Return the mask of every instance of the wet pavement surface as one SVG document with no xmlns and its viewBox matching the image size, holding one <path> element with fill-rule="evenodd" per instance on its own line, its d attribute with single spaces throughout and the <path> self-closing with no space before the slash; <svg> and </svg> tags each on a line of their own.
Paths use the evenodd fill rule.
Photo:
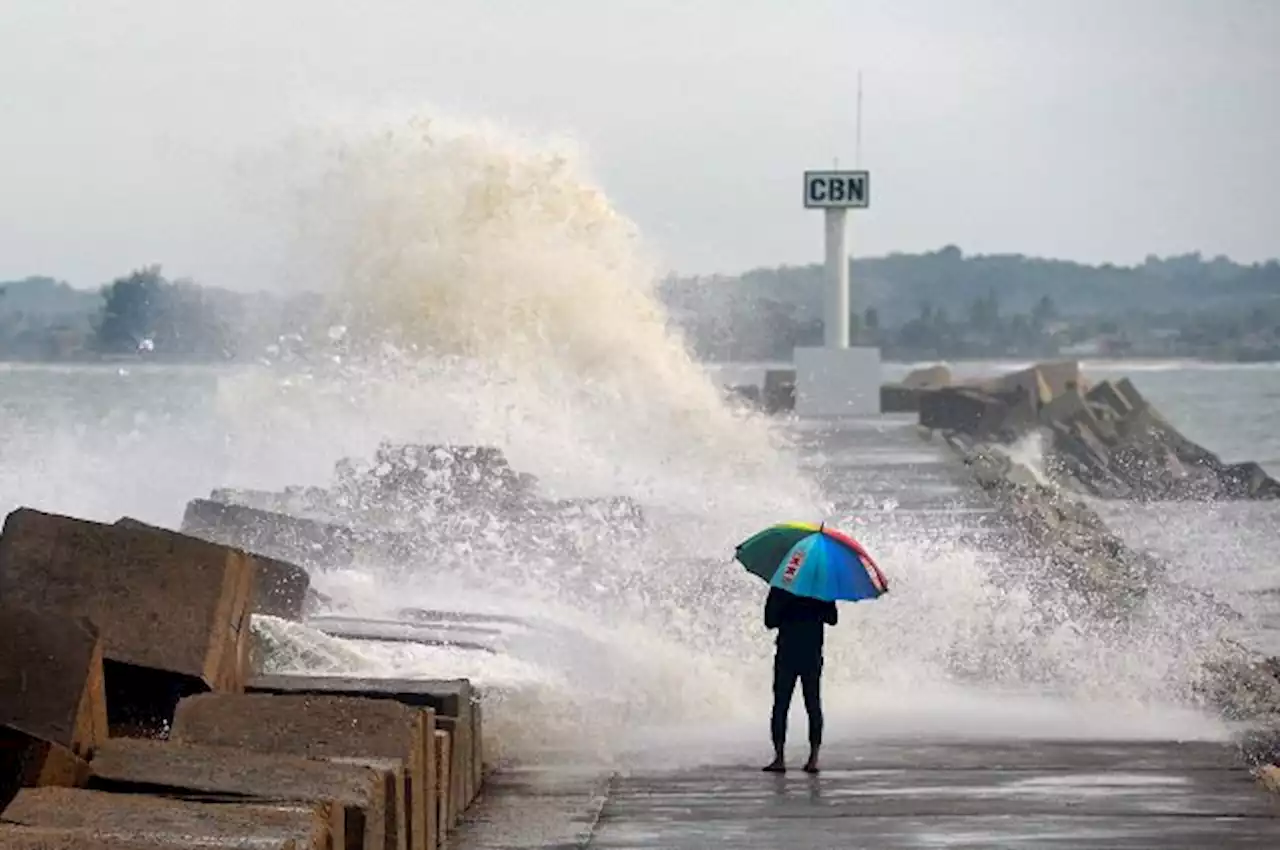
<svg viewBox="0 0 1280 850">
<path fill-rule="evenodd" d="M 1088 741 L 904 741 L 838 745 L 824 753 L 824 772 L 812 777 L 794 768 L 783 776 L 764 774 L 756 764 L 729 764 L 686 770 L 650 770 L 621 776 L 549 767 L 499 778 L 471 824 L 458 833 L 456 846 L 489 850 L 520 847 L 655 848 L 1014 848 L 1280 848 L 1280 798 L 1266 792 L 1242 766 L 1233 747 L 1212 742 Z"/>
<path fill-rule="evenodd" d="M 782 777 L 769 776 L 750 765 L 617 779 L 589 847 L 740 848 L 909 848 L 952 847 L 1067 848 L 1280 847 L 1280 801 L 1267 794 L 1240 766 L 1232 749 L 1213 743 L 1023 742 L 939 743 L 883 742 L 827 753 L 825 772 L 813 778 L 795 770 Z"/>
</svg>

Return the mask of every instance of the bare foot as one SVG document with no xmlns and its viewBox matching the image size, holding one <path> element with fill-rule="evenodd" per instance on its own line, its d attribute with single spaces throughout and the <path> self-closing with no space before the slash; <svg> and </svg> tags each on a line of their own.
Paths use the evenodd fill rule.
<svg viewBox="0 0 1280 850">
<path fill-rule="evenodd" d="M 810 757 L 803 767 L 803 771 L 810 774 L 816 774 L 820 772 L 818 764 L 817 755 Z"/>
<path fill-rule="evenodd" d="M 776 759 L 762 769 L 764 772 L 777 773 L 785 773 L 786 769 L 784 761 L 780 758 L 774 758 Z"/>
</svg>

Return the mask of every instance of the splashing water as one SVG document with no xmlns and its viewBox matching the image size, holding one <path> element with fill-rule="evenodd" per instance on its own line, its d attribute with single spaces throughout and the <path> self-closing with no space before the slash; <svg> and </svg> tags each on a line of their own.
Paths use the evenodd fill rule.
<svg viewBox="0 0 1280 850">
<path fill-rule="evenodd" d="M 340 136 L 315 150 L 322 176 L 302 195 L 299 255 L 307 259 L 308 281 L 331 294 L 343 328 L 342 369 L 310 376 L 335 383 L 349 408 L 396 412 L 373 428 L 405 431 L 502 444 L 515 464 L 575 491 L 655 488 L 651 495 L 712 514 L 738 497 L 764 511 L 812 510 L 814 495 L 778 450 L 777 436 L 759 420 L 731 410 L 668 325 L 634 227 L 611 208 L 603 193 L 583 176 L 570 150 L 520 143 L 491 131 L 414 118 L 392 128 Z M 226 390 L 235 403 L 254 390 L 237 384 Z"/>
<path fill-rule="evenodd" d="M 371 456 L 379 441 L 495 445 L 554 496 L 629 495 L 651 518 L 643 536 L 623 547 L 590 523 L 575 529 L 577 548 L 558 555 L 496 542 L 484 550 L 452 538 L 447 527 L 427 531 L 409 562 L 316 573 L 315 583 L 350 611 L 376 618 L 412 606 L 517 615 L 535 622 L 537 636 L 513 638 L 511 653 L 479 654 L 449 648 L 351 643 L 266 617 L 255 625 L 277 668 L 376 675 L 469 676 L 502 694 L 487 718 L 511 754 L 571 745 L 609 755 L 644 728 L 679 727 L 686 735 L 750 725 L 753 738 L 763 737 L 772 647 L 759 622 L 763 588 L 729 563 L 733 545 L 765 522 L 830 516 L 833 506 L 801 470 L 792 444 L 772 423 L 730 407 L 669 326 L 655 294 L 655 276 L 632 225 L 617 213 L 566 146 L 517 141 L 493 131 L 413 118 L 387 128 L 312 134 L 298 229 L 296 275 L 326 292 L 332 312 L 328 329 L 289 361 L 213 373 L 111 373 L 111 392 L 142 400 L 164 379 L 184 398 L 156 417 L 105 417 L 98 433 L 87 433 L 70 408 L 0 444 L 0 499 L 109 521 L 124 512 L 173 525 L 184 501 L 217 486 L 274 488 L 328 481 L 335 460 Z M 1111 631 L 1056 599 L 1050 607 L 998 559 L 889 511 L 865 536 L 896 582 L 890 598 L 846 611 L 828 640 L 828 714 L 850 713 L 863 731 L 1010 731 L 1216 733 L 1201 720 L 1174 711 L 1159 725 L 1138 707 L 1176 695 L 1192 657 L 1217 626 L 1157 602 L 1141 621 Z M 1086 703 L 1044 702 L 1037 691 L 1051 691 Z M 213 387 L 204 403 L 192 403 L 197 384 Z M 103 388 L 77 384 L 74 393 L 91 396 Z"/>
<path fill-rule="evenodd" d="M 1000 450 L 1014 462 L 1020 465 L 1031 473 L 1036 483 L 1042 486 L 1051 486 L 1051 482 L 1045 467 L 1047 448 L 1046 437 L 1042 431 L 1033 431 L 1021 437 L 1010 445 L 1001 447 Z"/>
<path fill-rule="evenodd" d="M 304 196 L 298 250 L 310 268 L 317 254 L 326 260 L 308 279 L 324 288 L 332 305 L 332 332 L 299 368 L 256 370 L 223 382 L 218 402 L 228 420 L 252 410 L 257 428 L 237 435 L 239 455 L 252 459 L 237 484 L 265 486 L 267 467 L 308 467 L 310 456 L 370 455 L 378 441 L 485 444 L 500 447 L 517 469 L 534 474 L 551 497 L 628 496 L 642 503 L 651 519 L 646 536 L 624 548 L 587 538 L 578 557 L 550 558 L 512 547 L 496 567 L 442 532 L 427 531 L 419 548 L 422 562 L 370 568 L 357 608 L 364 614 L 391 613 L 398 604 L 438 607 L 443 594 L 465 611 L 494 605 L 505 613 L 533 616 L 574 633 L 517 676 L 509 659 L 480 659 L 497 679 L 532 688 L 539 711 L 515 733 L 522 742 L 544 739 L 556 727 L 606 748 L 619 730 L 642 720 L 710 720 L 734 715 L 755 701 L 742 667 L 767 659 L 768 642 L 753 634 L 760 591 L 727 563 L 734 544 L 764 522 L 821 512 L 820 494 L 800 472 L 784 437 L 764 419 L 724 405 L 720 391 L 669 327 L 637 235 L 562 146 L 533 146 L 487 131 L 412 119 L 390 131 L 337 137 L 316 153 L 323 175 Z M 430 650 L 373 651 L 367 670 L 409 672 L 427 667 L 477 676 L 476 659 Z M 530 716 L 528 703 L 497 716 Z M 295 430 L 317 435 L 287 442 L 280 437 Z M 348 575 L 336 595 L 355 593 Z"/>
</svg>

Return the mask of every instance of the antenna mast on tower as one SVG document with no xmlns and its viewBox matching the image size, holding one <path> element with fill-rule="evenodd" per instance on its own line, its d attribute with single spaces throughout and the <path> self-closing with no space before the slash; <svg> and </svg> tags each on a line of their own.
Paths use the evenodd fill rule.
<svg viewBox="0 0 1280 850">
<path fill-rule="evenodd" d="M 862 109 L 863 99 L 862 70 L 859 69 L 857 75 L 856 119 L 855 132 L 855 168 L 861 168 L 862 132 Z"/>
</svg>

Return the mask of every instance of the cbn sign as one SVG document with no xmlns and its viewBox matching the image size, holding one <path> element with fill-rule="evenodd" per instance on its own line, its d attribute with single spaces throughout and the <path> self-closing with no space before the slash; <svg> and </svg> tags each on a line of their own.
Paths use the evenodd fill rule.
<svg viewBox="0 0 1280 850">
<path fill-rule="evenodd" d="M 867 208 L 869 204 L 869 171 L 805 171 L 804 176 L 804 204 L 806 208 Z"/>
</svg>

